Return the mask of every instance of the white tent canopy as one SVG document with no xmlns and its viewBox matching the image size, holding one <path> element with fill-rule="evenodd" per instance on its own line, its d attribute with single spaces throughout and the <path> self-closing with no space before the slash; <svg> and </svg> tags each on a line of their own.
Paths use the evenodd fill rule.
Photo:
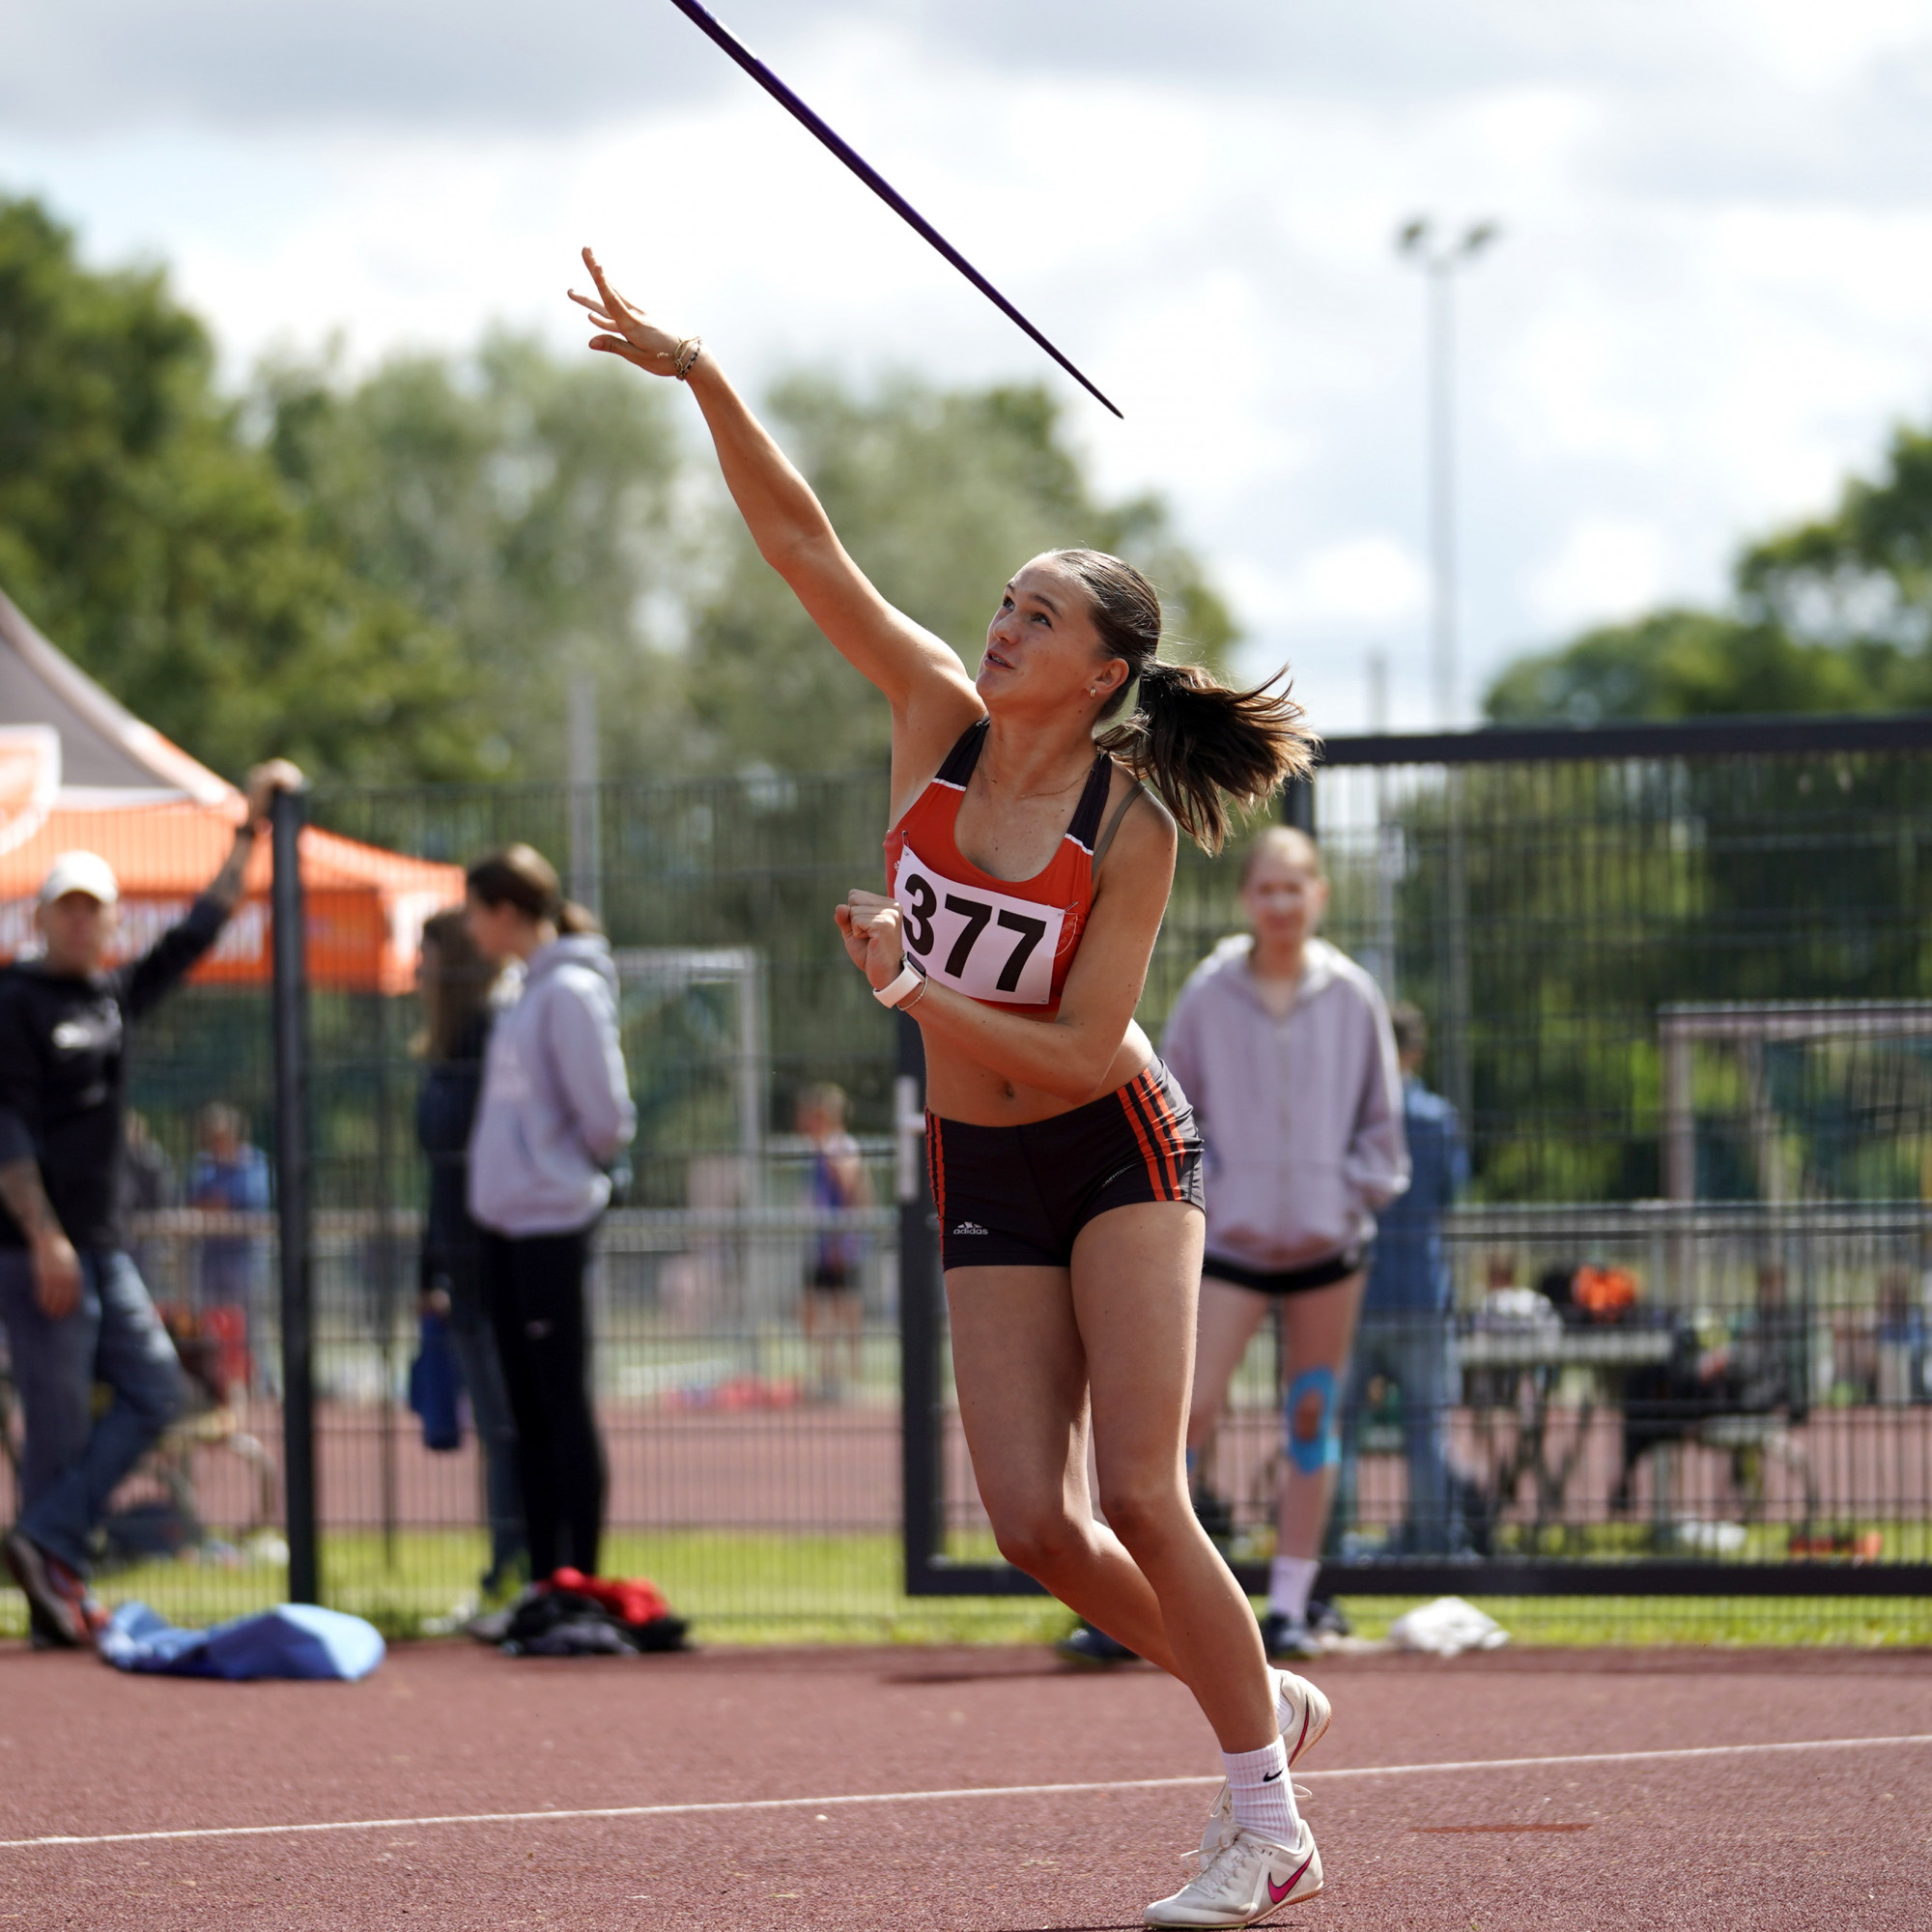
<svg viewBox="0 0 1932 1932">
<path fill-rule="evenodd" d="M 130 713 L 46 639 L 4 594 L 0 594 L 0 850 L 32 836 L 50 810 L 114 809 L 141 802 L 186 801 L 214 807 L 234 797 L 232 786 Z"/>
</svg>

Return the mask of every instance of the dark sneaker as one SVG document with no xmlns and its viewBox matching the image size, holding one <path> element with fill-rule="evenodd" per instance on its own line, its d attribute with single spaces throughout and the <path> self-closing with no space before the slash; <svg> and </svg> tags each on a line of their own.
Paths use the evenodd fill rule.
<svg viewBox="0 0 1932 1932">
<path fill-rule="evenodd" d="M 58 1630 L 41 1609 L 29 1601 L 29 1642 L 31 1650 L 40 1651 L 70 1647 Z"/>
<path fill-rule="evenodd" d="M 1352 1634 L 1352 1624 L 1335 1603 L 1312 1597 L 1307 1605 L 1307 1622 L 1309 1629 L 1318 1635 L 1345 1637 Z"/>
<path fill-rule="evenodd" d="M 1270 1610 L 1261 1618 L 1261 1630 L 1265 1652 L 1271 1661 L 1300 1661 L 1321 1657 L 1323 1653 L 1321 1643 L 1307 1622 L 1293 1620 L 1281 1613 Z"/>
<path fill-rule="evenodd" d="M 1140 1661 L 1136 1653 L 1092 1625 L 1082 1622 L 1067 1635 L 1054 1645 L 1055 1652 L 1065 1660 L 1088 1667 L 1102 1667 Z"/>
<path fill-rule="evenodd" d="M 467 1634 L 481 1642 L 495 1646 L 503 1642 L 518 1612 L 527 1605 L 536 1601 L 543 1593 L 535 1584 L 525 1583 L 507 1602 L 500 1602 L 471 1617 L 463 1627 Z"/>
<path fill-rule="evenodd" d="M 93 1636 L 88 1613 L 89 1596 L 76 1574 L 15 1529 L 7 1535 L 0 1547 L 8 1568 L 27 1599 L 34 1616 L 33 1631 L 50 1647 L 84 1648 Z"/>
</svg>

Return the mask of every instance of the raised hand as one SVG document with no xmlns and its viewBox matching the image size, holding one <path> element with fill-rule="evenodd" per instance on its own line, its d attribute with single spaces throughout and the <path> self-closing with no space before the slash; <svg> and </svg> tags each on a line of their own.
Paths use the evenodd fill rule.
<svg viewBox="0 0 1932 1932">
<path fill-rule="evenodd" d="M 590 247 L 582 248 L 582 259 L 598 290 L 594 298 L 571 289 L 569 298 L 589 312 L 591 320 L 608 332 L 594 335 L 588 345 L 592 350 L 616 355 L 650 374 L 665 377 L 676 376 L 678 353 L 684 339 L 648 318 L 644 311 L 613 290 Z"/>
<path fill-rule="evenodd" d="M 298 792 L 303 789 L 306 781 L 301 771 L 289 760 L 276 758 L 257 766 L 248 774 L 245 788 L 249 825 L 265 823 L 271 811 L 275 795 L 282 791 Z"/>
<path fill-rule="evenodd" d="M 837 907 L 834 914 L 851 960 L 864 971 L 874 989 L 890 984 L 903 966 L 902 916 L 896 901 L 868 891 L 853 890 L 845 902 Z"/>
</svg>

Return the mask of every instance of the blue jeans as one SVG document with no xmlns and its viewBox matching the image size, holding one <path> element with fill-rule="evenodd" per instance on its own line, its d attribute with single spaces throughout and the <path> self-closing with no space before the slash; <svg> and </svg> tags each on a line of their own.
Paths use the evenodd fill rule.
<svg viewBox="0 0 1932 1932">
<path fill-rule="evenodd" d="M 1395 1384 L 1401 1393 L 1408 1498 L 1400 1544 L 1402 1554 L 1439 1555 L 1462 1552 L 1466 1544 L 1446 1447 L 1448 1411 L 1460 1396 L 1453 1315 L 1427 1312 L 1378 1313 L 1370 1311 L 1363 1314 L 1356 1336 L 1344 1412 L 1344 1468 L 1336 1520 L 1351 1518 L 1362 1409 L 1369 1381 L 1378 1375 Z"/>
<path fill-rule="evenodd" d="M 117 1250 L 81 1253 L 82 1293 L 79 1306 L 62 1321 L 49 1320 L 35 1301 L 31 1261 L 24 1250 L 0 1249 L 0 1321 L 6 1326 L 14 1381 L 25 1424 L 18 1531 L 83 1576 L 88 1572 L 91 1540 L 115 1488 L 186 1405 L 186 1384 L 172 1343 L 128 1255 Z M 97 1423 L 93 1416 L 92 1387 L 98 1379 L 111 1390 L 112 1404 Z"/>
</svg>

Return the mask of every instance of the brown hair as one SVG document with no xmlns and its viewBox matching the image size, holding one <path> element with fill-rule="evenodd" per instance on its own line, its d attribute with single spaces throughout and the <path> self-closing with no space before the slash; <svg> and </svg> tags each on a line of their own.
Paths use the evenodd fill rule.
<svg viewBox="0 0 1932 1932">
<path fill-rule="evenodd" d="M 1319 878 L 1326 878 L 1325 868 L 1319 845 L 1310 834 L 1295 826 L 1274 825 L 1264 828 L 1253 838 L 1243 852 L 1236 889 L 1243 890 L 1250 882 L 1255 867 L 1264 853 L 1275 847 L 1287 845 L 1299 857 L 1305 858 Z"/>
<path fill-rule="evenodd" d="M 836 1083 L 819 1083 L 807 1086 L 800 1092 L 797 1104 L 799 1115 L 810 1110 L 821 1113 L 836 1125 L 842 1127 L 847 1120 L 848 1097 L 844 1089 Z"/>
<path fill-rule="evenodd" d="M 1303 711 L 1279 685 L 1286 671 L 1248 691 L 1226 688 L 1203 668 L 1159 659 L 1163 616 L 1157 591 L 1140 572 L 1118 557 L 1086 548 L 1049 552 L 1084 587 L 1103 650 L 1125 661 L 1139 692 L 1135 710 L 1096 742 L 1160 793 L 1179 825 L 1205 851 L 1218 852 L 1229 830 L 1229 803 L 1252 810 L 1288 779 L 1304 777 L 1312 767 L 1316 736 L 1302 724 Z M 1100 715 L 1110 717 L 1125 703 L 1125 684 Z"/>
<path fill-rule="evenodd" d="M 531 846 L 522 842 L 510 844 L 472 863 L 466 872 L 467 893 L 493 909 L 507 903 L 536 922 L 552 922 L 561 934 L 596 933 L 602 928 L 594 914 L 564 897 L 558 874 L 547 860 Z"/>
<path fill-rule="evenodd" d="M 478 952 L 465 925 L 463 908 L 451 906 L 427 918 L 422 930 L 423 966 L 419 984 L 424 1025 L 415 1048 L 420 1057 L 433 1063 L 453 1062 L 475 1054 L 475 1022 L 486 1011 L 500 971 Z"/>
</svg>

